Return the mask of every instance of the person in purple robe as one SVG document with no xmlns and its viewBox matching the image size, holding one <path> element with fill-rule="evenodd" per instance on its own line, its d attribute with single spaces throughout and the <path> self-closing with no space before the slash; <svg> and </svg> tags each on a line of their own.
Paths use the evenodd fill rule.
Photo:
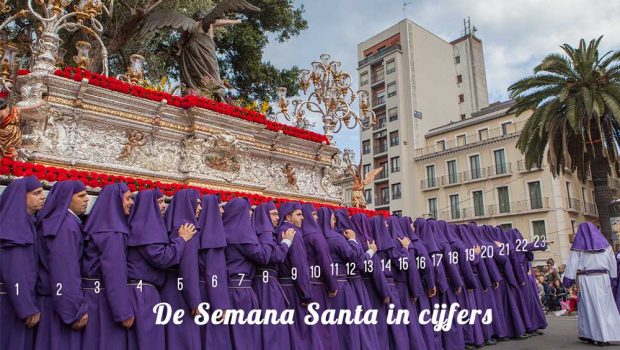
<svg viewBox="0 0 620 350">
<path fill-rule="evenodd" d="M 371 242 L 368 249 L 365 253 L 356 238 L 356 233 L 350 229 L 346 229 L 341 233 L 335 231 L 336 218 L 331 209 L 327 208 L 319 208 L 317 221 L 327 242 L 333 264 L 332 270 L 338 284 L 338 292 L 332 304 L 333 308 L 337 310 L 349 310 L 353 312 L 359 304 L 365 311 L 372 308 L 371 302 L 360 275 L 359 271 L 350 267 L 368 265 L 376 252 L 377 248 L 375 243 Z M 359 350 L 364 349 L 377 349 L 379 346 L 377 342 L 376 327 L 369 325 L 342 324 L 337 326 L 337 344 L 331 348 Z"/>
<path fill-rule="evenodd" d="M 128 349 L 152 350 L 165 349 L 165 328 L 156 324 L 156 315 L 153 311 L 153 307 L 161 302 L 160 289 L 164 287 L 166 276 L 166 269 L 179 264 L 187 242 L 196 234 L 196 228 L 188 224 L 179 228 L 179 236 L 170 241 L 162 214 L 165 207 L 164 197 L 159 189 L 138 192 L 129 217 L 129 235 L 127 245 L 127 274 L 132 306 L 136 319 L 133 327 L 128 330 Z"/>
<path fill-rule="evenodd" d="M 373 304 L 374 308 L 378 310 L 378 319 L 381 320 L 378 324 L 377 332 L 380 344 L 388 344 L 390 349 L 409 349 L 410 347 L 407 326 L 402 323 L 388 325 L 385 321 L 387 318 L 387 310 L 393 306 L 394 312 L 403 309 L 394 279 L 395 271 L 406 272 L 409 268 L 409 262 L 408 246 L 410 242 L 409 238 L 407 237 L 393 239 L 389 232 L 385 219 L 381 214 L 370 218 L 371 228 L 371 234 L 378 249 L 377 253 L 380 265 L 376 267 L 381 269 L 387 281 L 390 300 L 390 304 L 378 303 Z M 378 300 L 378 298 L 371 298 L 371 300 Z"/>
<path fill-rule="evenodd" d="M 15 180 L 9 184 L 0 197 L 0 349 L 32 349 L 34 344 L 34 328 L 40 321 L 40 310 L 36 301 L 36 286 L 38 269 L 36 247 L 35 213 L 43 207 L 45 196 L 41 183 L 33 176 Z"/>
<path fill-rule="evenodd" d="M 615 282 L 615 290 L 614 294 L 615 300 L 619 311 L 620 313 L 620 278 L 617 278 Z M 617 267 L 617 271 L 620 271 L 620 250 L 619 248 L 616 255 Z"/>
<path fill-rule="evenodd" d="M 255 209 L 253 216 L 254 227 L 260 244 L 266 249 L 271 249 L 271 253 L 269 261 L 266 265 L 258 266 L 253 281 L 253 288 L 257 296 L 259 305 L 263 311 L 268 309 L 275 310 L 280 313 L 290 307 L 288 300 L 277 277 L 278 264 L 282 263 L 286 258 L 289 250 L 287 245 L 283 244 L 278 244 L 280 240 L 275 233 L 275 228 L 278 224 L 279 218 L 278 210 L 272 201 L 258 205 Z M 289 349 L 291 346 L 291 335 L 293 325 L 265 325 L 261 327 L 262 329 L 262 348 L 269 348 L 277 350 Z M 296 231 L 291 228 L 288 232 L 292 234 Z"/>
<path fill-rule="evenodd" d="M 44 207 L 38 214 L 38 233 L 39 277 L 37 283 L 38 304 L 41 311 L 41 320 L 38 327 L 35 345 L 35 349 L 81 349 L 81 330 L 88 322 L 87 305 L 81 283 L 80 261 L 83 250 L 83 242 L 82 223 L 78 216 L 85 214 L 89 200 L 84 184 L 80 181 L 67 181 L 57 182 L 50 191 Z"/>
<path fill-rule="evenodd" d="M 304 319 L 307 313 L 307 305 L 313 301 L 310 283 L 310 268 L 308 264 L 308 259 L 301 229 L 303 219 L 303 215 L 301 205 L 297 202 L 285 202 L 278 208 L 279 218 L 278 227 L 275 231 L 281 235 L 290 229 L 300 238 L 293 241 L 285 260 L 278 265 L 278 278 L 290 305 L 289 308 L 295 310 L 294 326 L 291 333 L 291 348 L 310 349 L 311 340 L 309 338 L 311 334 L 309 325 L 305 324 Z"/>
<path fill-rule="evenodd" d="M 511 246 L 516 248 L 511 251 L 511 258 L 516 277 L 519 283 L 519 293 L 517 293 L 520 300 L 518 304 L 524 321 L 527 333 L 533 335 L 539 335 L 543 334 L 541 330 L 546 328 L 547 324 L 543 309 L 538 296 L 538 288 L 534 289 L 532 283 L 531 260 L 533 260 L 533 251 L 540 250 L 546 250 L 547 246 L 550 242 L 544 242 L 540 244 L 536 242 L 526 243 L 520 232 L 516 229 L 509 229 L 506 233 L 510 241 Z"/>
<path fill-rule="evenodd" d="M 174 265 L 166 270 L 166 281 L 160 292 L 162 301 L 170 304 L 173 310 L 185 310 L 180 326 L 170 322 L 165 325 L 166 349 L 200 349 L 202 345 L 200 330 L 199 326 L 195 323 L 194 318 L 198 313 L 197 308 L 202 301 L 202 297 L 200 292 L 198 251 L 200 242 L 196 239 L 187 241 L 178 265 Z M 180 236 L 180 231 L 185 227 L 193 227 L 200 231 L 197 219 L 202 209 L 199 192 L 193 189 L 184 189 L 176 192 L 165 212 L 164 219 L 169 240 L 173 241 Z"/>
<path fill-rule="evenodd" d="M 262 246 L 258 240 L 250 215 L 250 204 L 246 198 L 236 198 L 225 204 L 222 220 L 227 239 L 226 256 L 226 262 L 228 270 L 228 288 L 232 309 L 243 310 L 246 314 L 254 309 L 260 309 L 255 292 L 252 288 L 252 283 L 256 270 L 256 266 L 263 266 L 267 264 L 273 249 L 268 246 Z M 253 325 L 243 325 L 235 324 L 230 326 L 232 345 L 234 349 L 256 349 L 262 345 L 261 328 Z M 286 230 L 282 235 L 282 240 L 279 245 L 291 246 L 292 242 L 299 241 L 294 239 L 295 233 Z"/>
<path fill-rule="evenodd" d="M 332 309 L 332 299 L 336 297 L 338 292 L 338 284 L 332 270 L 333 264 L 327 243 L 320 227 L 317 222 L 318 216 L 316 210 L 312 204 L 302 204 L 302 211 L 303 218 L 302 225 L 303 240 L 305 245 L 310 271 L 310 283 L 313 302 L 319 303 L 319 308 L 317 312 L 321 313 L 326 309 Z M 318 323 L 310 328 L 310 345 L 311 349 L 330 349 L 335 342 L 337 337 L 335 327 Z"/>
<path fill-rule="evenodd" d="M 410 349 L 427 349 L 419 320 L 419 313 L 417 305 L 418 298 L 426 295 L 417 262 L 414 249 L 411 240 L 404 230 L 399 216 L 391 215 L 386 220 L 389 231 L 389 233 L 395 247 L 402 246 L 406 254 L 400 261 L 396 261 L 396 269 L 392 269 L 397 294 L 402 308 L 408 310 L 410 323 L 406 327 L 408 335 Z"/>
<path fill-rule="evenodd" d="M 228 277 L 225 252 L 227 244 L 222 218 L 219 195 L 204 195 L 201 200 L 202 208 L 198 223 L 201 229 L 199 236 L 199 259 L 200 281 L 202 300 L 210 304 L 211 309 L 230 310 L 232 306 L 228 292 Z M 202 348 L 213 349 L 227 349 L 232 347 L 228 325 L 218 325 L 208 322 L 202 329 Z"/>
<path fill-rule="evenodd" d="M 411 264 L 415 263 L 416 270 L 419 271 L 422 282 L 421 284 L 415 284 L 416 279 L 415 275 L 409 278 L 408 285 L 411 296 L 418 299 L 415 302 L 418 314 L 423 310 L 431 310 L 431 299 L 435 296 L 437 292 L 434 269 L 430 263 L 430 257 L 427 249 L 423 242 L 415 231 L 415 226 L 413 220 L 409 217 L 401 217 L 400 221 L 404 231 L 411 240 L 410 248 L 411 260 Z M 431 350 L 435 349 L 434 331 L 432 322 L 424 325 L 420 325 L 426 349 Z"/>
<path fill-rule="evenodd" d="M 457 295 L 457 299 L 463 309 L 469 310 L 482 309 L 476 300 L 476 293 L 480 290 L 479 280 L 474 273 L 473 260 L 467 246 L 462 240 L 458 234 L 458 229 L 456 225 L 450 224 L 443 222 L 444 231 L 444 235 L 451 247 L 453 252 L 457 256 L 448 257 L 454 259 L 456 257 L 456 265 L 458 265 L 460 273 L 463 277 L 464 289 L 462 293 Z M 473 324 L 470 323 L 462 325 L 464 339 L 466 347 L 470 349 L 483 346 L 485 342 L 480 318 L 476 318 Z"/>
<path fill-rule="evenodd" d="M 128 286 L 126 257 L 127 241 L 129 233 L 128 217 L 133 201 L 130 190 L 125 183 L 116 183 L 104 187 L 99 194 L 87 220 L 84 230 L 86 234 L 84 238 L 84 250 L 81 262 L 82 284 L 89 314 L 88 326 L 84 328 L 82 340 L 82 347 L 86 349 L 127 349 L 127 330 L 133 326 L 135 317 L 131 303 L 130 290 Z"/>
</svg>

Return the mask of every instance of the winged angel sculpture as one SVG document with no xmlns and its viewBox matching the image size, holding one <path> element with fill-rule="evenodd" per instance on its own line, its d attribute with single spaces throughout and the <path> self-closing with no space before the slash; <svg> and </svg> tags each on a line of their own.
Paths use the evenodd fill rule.
<svg viewBox="0 0 620 350">
<path fill-rule="evenodd" d="M 364 190 L 365 186 L 371 183 L 374 179 L 383 169 L 381 168 L 377 168 L 367 173 L 365 177 L 362 179 L 361 170 L 361 162 L 357 166 L 350 164 L 347 168 L 347 172 L 352 176 L 353 180 L 352 190 L 351 195 L 351 206 L 355 208 L 359 208 L 366 209 L 367 205 L 364 195 Z"/>
<path fill-rule="evenodd" d="M 214 29 L 218 27 L 237 24 L 241 22 L 240 20 L 230 20 L 222 19 L 226 13 L 248 11 L 257 12 L 261 9 L 243 0 L 221 0 L 207 15 L 200 11 L 196 12 L 192 18 L 174 10 L 165 9 L 156 11 L 147 17 L 137 35 L 138 40 L 150 32 L 166 28 L 170 28 L 182 31 L 181 38 L 175 46 L 179 48 L 177 53 L 182 82 L 189 88 L 197 90 L 203 86 L 203 82 L 207 81 L 216 86 L 222 86 L 219 70 L 214 39 Z"/>
</svg>

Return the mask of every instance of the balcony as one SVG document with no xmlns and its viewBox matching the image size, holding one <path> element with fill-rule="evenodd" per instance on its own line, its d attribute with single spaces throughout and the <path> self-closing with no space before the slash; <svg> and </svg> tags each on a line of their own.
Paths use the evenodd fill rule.
<svg viewBox="0 0 620 350">
<path fill-rule="evenodd" d="M 421 189 L 423 190 L 427 190 L 434 189 L 438 188 L 441 182 L 441 179 L 439 178 L 427 178 L 429 179 L 425 179 L 421 180 Z"/>
<path fill-rule="evenodd" d="M 485 168 L 477 168 L 479 169 L 474 169 L 470 171 L 467 171 L 463 173 L 463 182 L 466 183 L 474 182 L 484 180 L 487 178 L 487 169 Z"/>
<path fill-rule="evenodd" d="M 385 96 L 380 96 L 372 100 L 372 109 L 381 107 L 385 105 Z"/>
<path fill-rule="evenodd" d="M 381 73 L 371 77 L 371 87 L 374 86 L 379 83 L 383 82 L 385 79 L 385 74 Z"/>
<path fill-rule="evenodd" d="M 489 129 L 487 134 L 480 135 L 479 133 L 466 135 L 467 144 L 458 143 L 456 139 L 449 140 L 445 142 L 445 147 L 435 144 L 422 148 L 416 149 L 416 158 L 426 156 L 433 155 L 437 153 L 460 150 L 482 143 L 491 142 L 498 139 L 518 135 L 522 129 L 526 121 L 521 121 L 523 122 L 514 123 L 504 127 L 506 133 L 504 133 L 502 127 L 500 127 Z"/>
<path fill-rule="evenodd" d="M 508 176 L 512 175 L 512 168 L 511 163 L 505 163 L 501 164 L 497 164 L 493 166 L 487 168 L 487 174 L 489 178 Z"/>
<path fill-rule="evenodd" d="M 599 216 L 598 215 L 596 208 L 596 205 L 592 203 L 588 203 L 586 202 L 584 206 L 585 208 L 585 215 L 595 217 Z"/>
<path fill-rule="evenodd" d="M 366 65 L 370 63 L 378 60 L 390 53 L 401 49 L 401 45 L 393 45 L 379 51 L 374 54 L 369 56 L 358 62 L 358 68 L 359 68 Z"/>
<path fill-rule="evenodd" d="M 610 188 L 610 189 L 618 191 L 619 189 L 620 191 L 620 179 L 610 177 L 609 179 L 608 177 L 608 184 Z"/>
<path fill-rule="evenodd" d="M 373 131 L 377 131 L 377 130 L 385 128 L 387 124 L 385 115 L 381 115 L 383 116 L 377 116 L 377 122 L 373 127 Z"/>
<path fill-rule="evenodd" d="M 373 152 L 375 155 L 386 152 L 388 151 L 387 140 L 386 140 L 385 144 L 380 144 L 379 146 L 375 146 L 373 149 Z"/>
<path fill-rule="evenodd" d="M 457 210 L 448 210 L 437 212 L 437 219 L 449 221 L 464 221 L 482 217 L 486 218 L 508 216 L 543 211 L 551 210 L 550 201 L 549 197 L 544 197 L 533 200 L 534 201 L 527 200 L 512 202 L 501 205 L 496 204 L 479 206 L 475 207 L 461 208 Z"/>
<path fill-rule="evenodd" d="M 462 182 L 462 174 L 460 173 L 453 173 L 451 174 L 442 176 L 441 178 L 441 182 L 444 187 L 447 187 L 461 184 Z"/>
<path fill-rule="evenodd" d="M 379 196 L 375 197 L 375 207 L 383 206 L 385 205 L 389 205 L 390 203 L 390 201 L 389 197 L 382 197 Z"/>
<path fill-rule="evenodd" d="M 566 208 L 570 211 L 577 212 L 581 212 L 582 210 L 582 201 L 574 198 L 568 198 L 568 208 Z"/>
<path fill-rule="evenodd" d="M 375 181 L 379 181 L 382 180 L 387 179 L 389 175 L 387 170 L 385 167 L 377 176 L 375 179 Z"/>
<path fill-rule="evenodd" d="M 538 171 L 542 170 L 542 168 L 538 166 L 534 166 L 528 169 L 526 169 L 525 162 L 524 160 L 520 160 L 518 161 L 517 162 L 517 169 L 519 173 L 525 173 L 529 172 Z"/>
</svg>

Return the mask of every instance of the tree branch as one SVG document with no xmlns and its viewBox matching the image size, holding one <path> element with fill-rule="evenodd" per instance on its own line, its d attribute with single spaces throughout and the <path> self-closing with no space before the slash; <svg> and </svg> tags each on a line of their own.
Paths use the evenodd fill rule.
<svg viewBox="0 0 620 350">
<path fill-rule="evenodd" d="M 132 15 L 135 14 L 135 8 L 130 6 L 125 0 L 118 0 L 121 4 L 122 5 L 128 9 Z"/>
</svg>

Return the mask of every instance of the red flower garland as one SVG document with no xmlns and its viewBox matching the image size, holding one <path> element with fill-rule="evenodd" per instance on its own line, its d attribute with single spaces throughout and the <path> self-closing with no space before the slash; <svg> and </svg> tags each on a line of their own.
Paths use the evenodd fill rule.
<svg viewBox="0 0 620 350">
<path fill-rule="evenodd" d="M 253 206 L 270 201 L 273 201 L 278 206 L 283 203 L 292 201 L 292 200 L 242 192 L 216 190 L 176 183 L 164 183 L 147 179 L 121 176 L 73 169 L 67 170 L 67 169 L 25 162 L 16 161 L 9 158 L 2 158 L 0 161 L 0 175 L 12 175 L 18 177 L 35 175 L 39 180 L 51 182 L 69 180 L 78 180 L 83 182 L 87 186 L 94 188 L 102 188 L 109 184 L 119 182 L 125 182 L 132 192 L 137 191 L 157 188 L 161 190 L 165 195 L 170 196 L 182 189 L 192 188 L 198 191 L 202 194 L 219 194 L 222 201 L 225 202 L 238 197 L 244 197 L 248 199 Z M 390 212 L 382 211 L 376 211 L 354 208 L 346 208 L 322 203 L 306 202 L 300 201 L 300 203 L 308 203 L 313 204 L 316 208 L 323 207 L 327 207 L 333 209 L 347 209 L 350 215 L 361 213 L 370 217 L 378 215 L 388 216 Z"/>
<path fill-rule="evenodd" d="M 294 137 L 318 143 L 322 143 L 331 144 L 326 136 L 314 132 L 268 120 L 263 114 L 255 111 L 223 103 L 210 99 L 202 97 L 190 95 L 181 97 L 164 92 L 147 89 L 140 86 L 127 83 L 113 77 L 109 77 L 79 68 L 73 67 L 66 67 L 62 70 L 56 70 L 53 75 L 81 82 L 84 78 L 88 79 L 89 84 L 106 89 L 158 102 L 160 102 L 165 99 L 168 105 L 186 109 L 194 107 L 206 109 L 248 121 L 265 125 L 268 130 L 276 132 L 281 131 L 285 134 Z M 30 73 L 28 70 L 20 69 L 17 75 L 26 75 Z"/>
</svg>

